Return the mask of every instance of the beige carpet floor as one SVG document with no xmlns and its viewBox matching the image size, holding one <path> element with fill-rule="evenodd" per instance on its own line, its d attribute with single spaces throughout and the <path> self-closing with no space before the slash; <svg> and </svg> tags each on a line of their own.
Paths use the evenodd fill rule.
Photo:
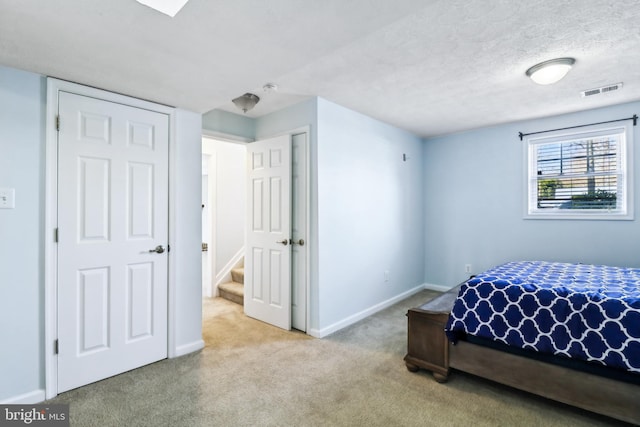
<svg viewBox="0 0 640 427">
<path fill-rule="evenodd" d="M 201 352 L 163 361 L 59 395 L 52 403 L 70 403 L 71 426 L 486 426 L 607 426 L 622 425 L 613 420 L 537 397 L 461 373 L 454 373 L 447 384 L 437 384 L 428 372 L 408 373 L 402 360 L 406 350 L 406 310 L 438 295 L 432 291 L 423 291 L 408 299 L 323 339 L 315 339 L 296 331 L 284 331 L 244 316 L 241 306 L 216 298 L 204 302 L 203 334 L 206 346 Z"/>
</svg>

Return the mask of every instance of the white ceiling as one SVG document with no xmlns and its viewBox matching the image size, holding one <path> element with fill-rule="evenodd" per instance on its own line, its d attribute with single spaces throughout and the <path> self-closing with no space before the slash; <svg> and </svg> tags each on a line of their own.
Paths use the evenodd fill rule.
<svg viewBox="0 0 640 427">
<path fill-rule="evenodd" d="M 440 0 L 190 0 L 174 19 L 131 0 L 0 0 L 0 65 L 15 67 L 203 113 L 216 108 L 239 112 L 230 100 L 249 91 L 263 98 L 247 116 L 258 117 L 311 96 L 318 96 L 423 136 L 433 136 L 507 122 L 593 108 L 640 99 L 640 0 Z M 537 86 L 524 75 L 527 68 L 539 62 L 564 55 L 577 59 L 574 68 L 564 80 L 552 86 Z M 623 81 L 623 90 L 582 99 L 580 91 Z M 267 81 L 279 84 L 278 93 L 264 93 L 261 88 Z"/>
</svg>

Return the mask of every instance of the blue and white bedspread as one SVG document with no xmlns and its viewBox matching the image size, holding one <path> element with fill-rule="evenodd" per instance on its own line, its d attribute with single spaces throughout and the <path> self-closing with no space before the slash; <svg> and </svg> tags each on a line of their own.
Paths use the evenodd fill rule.
<svg viewBox="0 0 640 427">
<path fill-rule="evenodd" d="M 539 262 L 511 262 L 488 270 L 463 283 L 445 330 L 449 338 L 455 343 L 458 338 L 466 334 L 489 339 L 520 348 L 533 350 L 549 354 L 562 355 L 576 359 L 592 361 L 633 372 L 640 372 L 640 269 L 593 265 Z"/>
</svg>

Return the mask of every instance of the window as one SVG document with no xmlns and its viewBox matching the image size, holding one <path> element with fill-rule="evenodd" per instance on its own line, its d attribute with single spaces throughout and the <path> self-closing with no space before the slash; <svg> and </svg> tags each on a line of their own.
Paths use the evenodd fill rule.
<svg viewBox="0 0 640 427">
<path fill-rule="evenodd" d="M 632 184 L 632 168 L 629 162 L 631 158 L 631 125 L 604 128 L 602 125 L 585 131 L 527 138 L 526 143 L 528 152 L 527 201 L 526 218 L 609 219 L 633 219 Z"/>
</svg>

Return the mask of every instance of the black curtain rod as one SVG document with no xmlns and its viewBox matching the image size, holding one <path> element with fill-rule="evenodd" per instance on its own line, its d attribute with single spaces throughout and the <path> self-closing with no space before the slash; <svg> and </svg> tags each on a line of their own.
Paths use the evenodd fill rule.
<svg viewBox="0 0 640 427">
<path fill-rule="evenodd" d="M 519 137 L 522 142 L 523 137 L 531 135 L 556 131 L 571 129 L 583 127 L 610 123 L 622 121 L 633 120 L 633 126 L 637 125 L 638 116 L 635 114 L 631 117 L 627 118 L 608 121 L 601 122 L 582 125 L 573 126 L 569 127 L 554 129 L 529 133 L 525 133 L 519 132 Z"/>
</svg>

